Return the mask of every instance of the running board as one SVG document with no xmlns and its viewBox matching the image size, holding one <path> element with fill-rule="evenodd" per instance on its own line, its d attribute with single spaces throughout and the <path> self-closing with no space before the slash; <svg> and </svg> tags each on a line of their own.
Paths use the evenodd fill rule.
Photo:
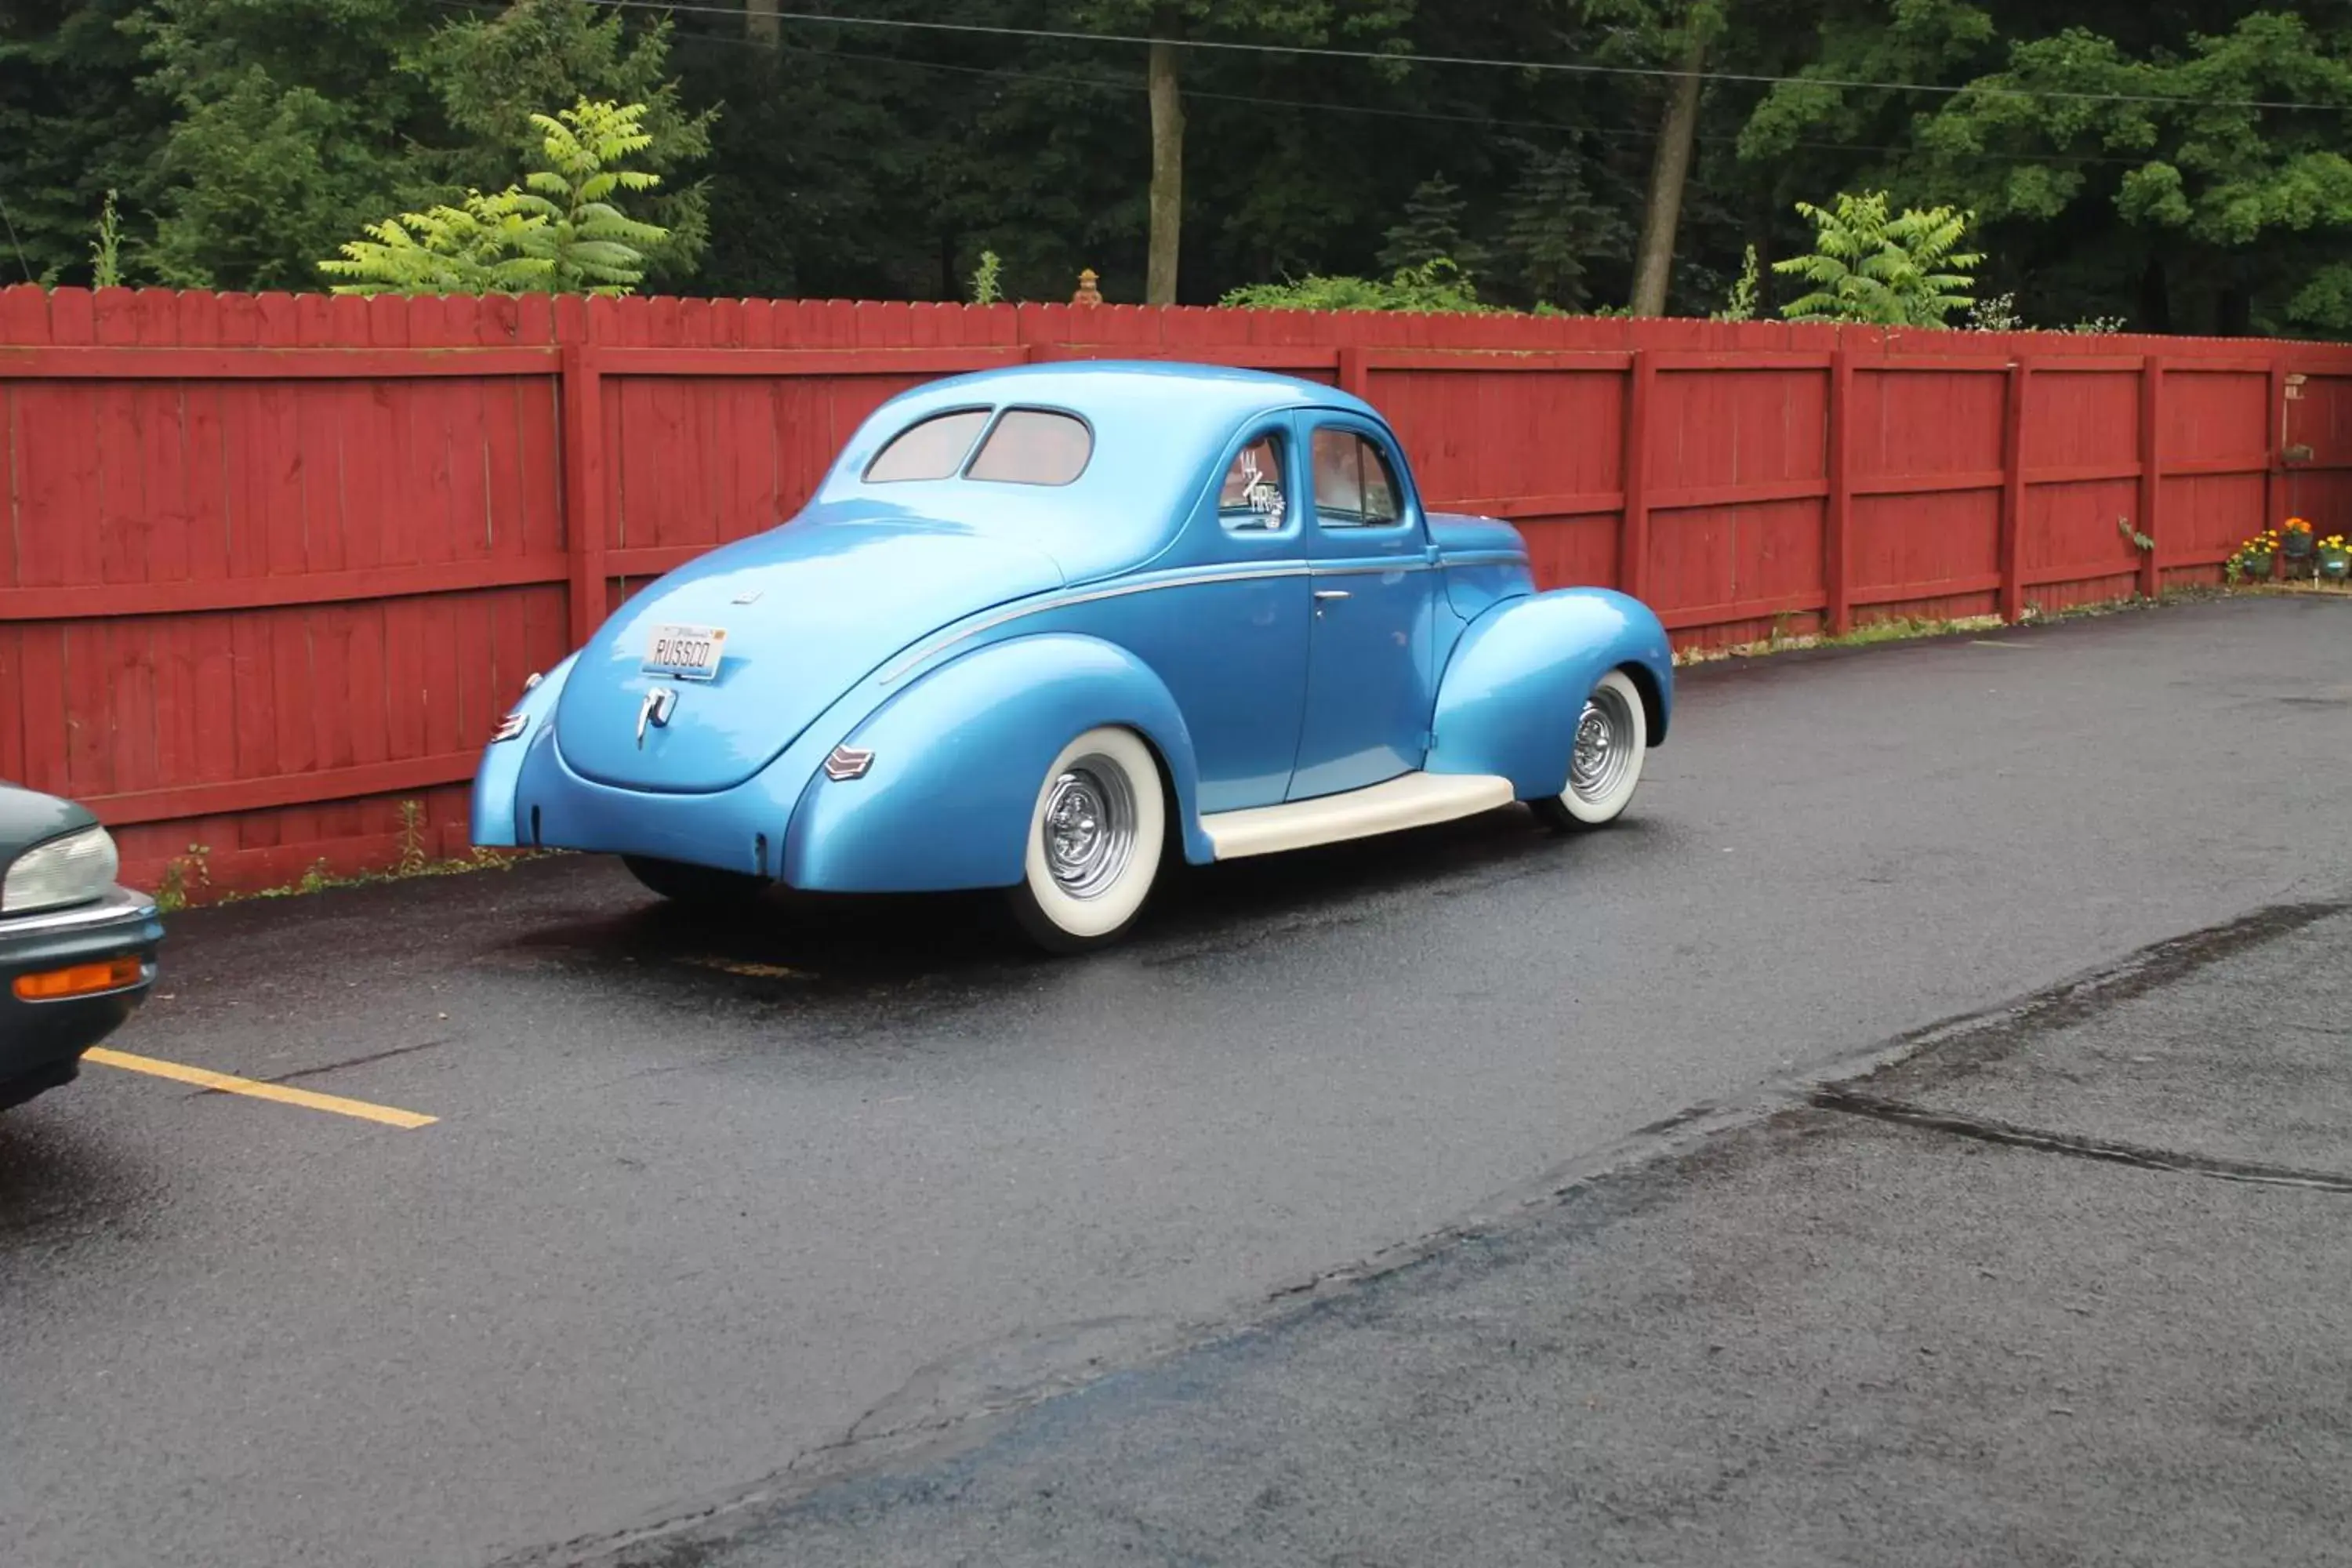
<svg viewBox="0 0 2352 1568">
<path fill-rule="evenodd" d="M 1363 789 L 1275 805 L 1206 815 L 1200 821 L 1220 861 L 1376 836 L 1474 816 L 1511 803 L 1517 797 L 1512 784 L 1504 778 L 1484 775 L 1449 775 L 1412 773 Z"/>
</svg>

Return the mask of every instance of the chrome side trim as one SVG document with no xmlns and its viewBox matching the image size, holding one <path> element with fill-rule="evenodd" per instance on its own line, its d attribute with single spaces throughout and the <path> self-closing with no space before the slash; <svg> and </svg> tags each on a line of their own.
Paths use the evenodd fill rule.
<svg viewBox="0 0 2352 1568">
<path fill-rule="evenodd" d="M 119 921 L 148 919 L 158 913 L 153 900 L 131 889 L 118 887 L 94 902 L 0 919 L 0 940 L 74 931 Z"/>
<path fill-rule="evenodd" d="M 1026 602 L 983 618 L 951 634 L 927 644 L 884 673 L 880 685 L 892 686 L 916 668 L 959 643 L 1019 619 L 1071 606 L 1168 588 L 1308 575 L 1309 568 L 1306 563 L 1293 562 L 1261 567 L 1194 571 L 1061 594 L 1045 602 Z"/>
<path fill-rule="evenodd" d="M 1332 563 L 1308 563 L 1311 574 L 1318 577 L 1418 573 L 1432 570 L 1432 563 L 1420 556 L 1379 562 L 1366 562 L 1357 558 Z"/>
<path fill-rule="evenodd" d="M 1478 552 L 1450 552 L 1440 558 L 1439 566 L 1528 565 L 1529 556 L 1510 551 L 1482 551 Z"/>
</svg>

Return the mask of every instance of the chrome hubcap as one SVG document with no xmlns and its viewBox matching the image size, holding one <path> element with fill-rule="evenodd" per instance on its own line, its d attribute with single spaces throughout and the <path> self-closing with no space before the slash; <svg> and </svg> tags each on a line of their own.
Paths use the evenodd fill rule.
<svg viewBox="0 0 2352 1568">
<path fill-rule="evenodd" d="M 1604 688 L 1588 699 L 1577 725 L 1569 788 L 1580 800 L 1592 803 L 1603 802 L 1622 785 L 1631 761 L 1633 717 L 1622 694 Z"/>
<path fill-rule="evenodd" d="M 1041 828 L 1042 846 L 1052 875 L 1063 891 L 1079 900 L 1095 897 L 1120 878 L 1131 857 L 1137 813 L 1133 793 L 1124 771 L 1103 757 L 1090 756 L 1079 759 L 1055 779 L 1049 791 Z"/>
</svg>

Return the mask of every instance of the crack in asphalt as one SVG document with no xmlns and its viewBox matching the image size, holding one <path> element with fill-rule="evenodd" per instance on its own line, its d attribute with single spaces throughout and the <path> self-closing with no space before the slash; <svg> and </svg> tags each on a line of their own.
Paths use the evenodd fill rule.
<svg viewBox="0 0 2352 1568">
<path fill-rule="evenodd" d="M 452 1037 L 446 1037 L 364 1054 L 314 1067 L 299 1068 L 271 1077 L 258 1078 L 254 1081 L 274 1084 L 283 1084 L 294 1079 L 318 1077 L 414 1054 L 452 1043 Z M 206 1089 L 203 1093 L 215 1093 L 219 1091 Z"/>
<path fill-rule="evenodd" d="M 2352 1175 L 2198 1154 L 2110 1139 L 2095 1138 L 2025 1126 L 1996 1119 L 1934 1110 L 1912 1102 L 1830 1087 L 1815 1090 L 1808 1099 L 1818 1109 L 2002 1145 L 2166 1172 L 2233 1181 L 2352 1194 Z"/>
</svg>

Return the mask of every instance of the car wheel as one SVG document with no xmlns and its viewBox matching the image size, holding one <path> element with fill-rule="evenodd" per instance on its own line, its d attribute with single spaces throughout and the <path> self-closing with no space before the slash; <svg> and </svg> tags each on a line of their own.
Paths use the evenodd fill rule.
<svg viewBox="0 0 2352 1568">
<path fill-rule="evenodd" d="M 1538 818 L 1558 831 L 1580 831 L 1612 823 L 1624 812 L 1639 784 L 1647 745 L 1645 712 L 1639 691 L 1623 670 L 1611 670 L 1588 696 L 1577 721 L 1567 786 L 1559 794 L 1529 802 Z"/>
<path fill-rule="evenodd" d="M 1007 893 L 1012 914 L 1029 937 L 1052 952 L 1069 952 L 1102 946 L 1118 938 L 1139 915 L 1157 878 L 1166 839 L 1166 803 L 1154 755 L 1138 736 L 1124 729 L 1104 728 L 1088 731 L 1066 746 L 1046 771 L 1032 815 L 1022 881 Z"/>
<path fill-rule="evenodd" d="M 662 897 L 689 906 L 719 907 L 747 902 L 758 897 L 769 885 L 768 879 L 751 874 L 647 857 L 623 856 L 624 863 L 644 887 Z"/>
</svg>

